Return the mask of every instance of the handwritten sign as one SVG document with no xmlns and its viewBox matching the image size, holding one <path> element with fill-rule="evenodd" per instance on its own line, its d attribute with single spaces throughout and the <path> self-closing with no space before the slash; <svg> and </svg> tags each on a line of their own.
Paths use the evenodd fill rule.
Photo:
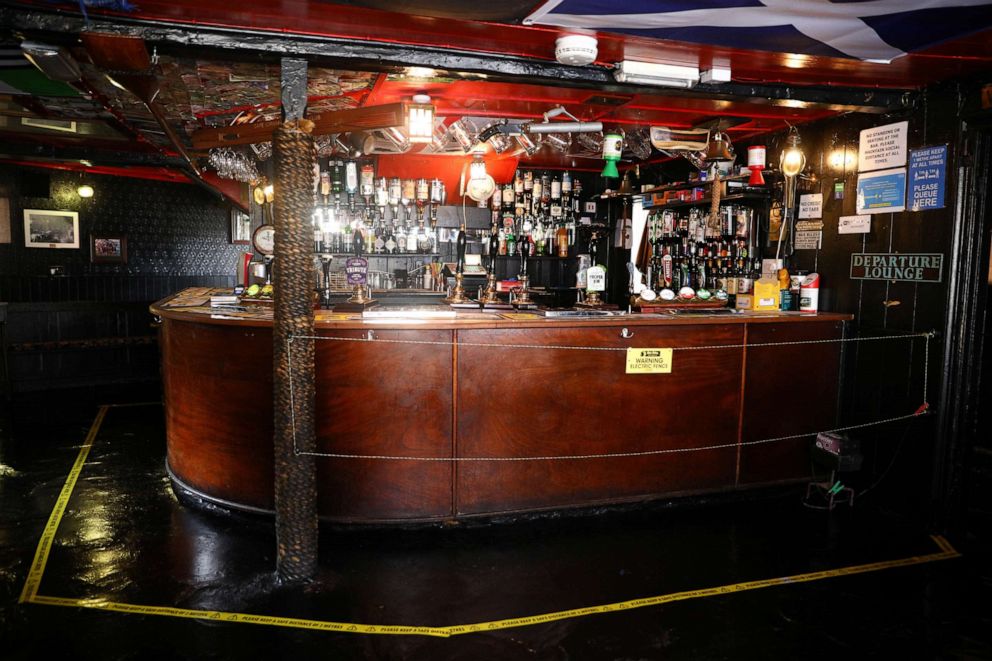
<svg viewBox="0 0 992 661">
<path fill-rule="evenodd" d="M 808 194 L 800 196 L 800 204 L 798 218 L 803 219 L 818 219 L 822 217 L 823 196 L 820 192 L 816 194 Z"/>
<path fill-rule="evenodd" d="M 794 245 L 795 249 L 818 249 L 821 247 L 822 239 L 822 231 L 796 231 Z"/>
<path fill-rule="evenodd" d="M 628 348 L 626 355 L 626 374 L 671 373 L 673 352 L 672 348 Z"/>
<path fill-rule="evenodd" d="M 852 253 L 850 277 L 854 279 L 883 280 L 917 282 L 940 282 L 942 278 L 943 254 L 935 253 Z"/>
<path fill-rule="evenodd" d="M 858 214 L 867 214 L 897 212 L 905 210 L 906 168 L 897 168 L 859 175 L 857 183 L 857 191 L 856 210 Z"/>
<path fill-rule="evenodd" d="M 843 216 L 839 218 L 838 229 L 838 234 L 851 234 L 866 233 L 870 232 L 871 226 L 871 215 L 855 215 L 853 216 Z"/>
<path fill-rule="evenodd" d="M 909 161 L 909 206 L 911 211 L 918 211 L 944 208 L 945 188 L 947 157 L 947 145 L 940 145 L 910 151 Z"/>
<path fill-rule="evenodd" d="M 345 269 L 347 281 L 349 285 L 365 285 L 367 282 L 368 260 L 362 257 L 351 257 L 346 262 Z"/>
<path fill-rule="evenodd" d="M 906 162 L 908 120 L 896 123 L 867 129 L 860 131 L 859 154 L 860 171 L 864 172 L 903 166 Z"/>
</svg>

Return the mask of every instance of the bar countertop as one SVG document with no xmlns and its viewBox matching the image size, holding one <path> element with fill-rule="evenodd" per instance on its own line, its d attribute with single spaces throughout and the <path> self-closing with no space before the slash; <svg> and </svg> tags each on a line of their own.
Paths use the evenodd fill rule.
<svg viewBox="0 0 992 661">
<path fill-rule="evenodd" d="M 849 314 L 820 312 L 816 313 L 771 311 L 767 312 L 745 312 L 715 315 L 694 313 L 646 313 L 616 314 L 612 316 L 549 318 L 532 311 L 493 311 L 487 312 L 459 309 L 452 319 L 379 318 L 363 319 L 361 312 L 339 312 L 317 309 L 315 313 L 315 327 L 319 329 L 360 329 L 372 326 L 380 327 L 430 329 L 560 328 L 629 325 L 665 325 L 750 324 L 821 321 L 849 321 L 854 317 Z M 237 307 L 244 309 L 210 307 L 210 296 L 217 294 L 230 294 L 230 290 L 199 287 L 186 289 L 150 305 L 151 312 L 159 317 L 182 321 L 227 325 L 270 327 L 273 319 L 271 306 L 252 302 Z"/>
</svg>

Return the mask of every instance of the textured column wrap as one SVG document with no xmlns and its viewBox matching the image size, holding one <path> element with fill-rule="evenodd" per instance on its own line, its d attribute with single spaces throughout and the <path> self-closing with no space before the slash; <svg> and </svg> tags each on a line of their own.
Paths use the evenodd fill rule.
<svg viewBox="0 0 992 661">
<path fill-rule="evenodd" d="M 275 179 L 274 343 L 274 436 L 277 551 L 277 572 L 280 579 L 291 583 L 316 576 L 318 527 L 316 496 L 316 473 L 314 456 L 300 454 L 315 450 L 314 398 L 314 340 L 295 339 L 290 343 L 291 355 L 287 348 L 289 337 L 314 335 L 313 295 L 314 291 L 314 271 L 311 224 L 315 200 L 314 171 L 316 156 L 313 139 L 307 130 L 309 122 L 283 123 L 274 134 Z"/>
</svg>

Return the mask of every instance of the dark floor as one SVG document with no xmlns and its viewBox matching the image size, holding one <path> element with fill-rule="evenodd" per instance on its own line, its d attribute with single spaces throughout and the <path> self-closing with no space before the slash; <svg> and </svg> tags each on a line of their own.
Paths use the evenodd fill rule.
<svg viewBox="0 0 992 661">
<path fill-rule="evenodd" d="M 153 405 L 109 410 L 58 530 L 40 589 L 42 596 L 109 599 L 115 602 L 373 624 L 442 626 L 491 621 L 933 553 L 939 550 L 915 515 L 898 514 L 874 497 L 830 513 L 803 508 L 796 490 L 772 492 L 743 502 L 717 504 L 683 503 L 679 508 L 650 507 L 591 516 L 550 518 L 495 525 L 391 531 L 323 530 L 321 542 L 322 579 L 307 591 L 274 587 L 274 539 L 271 522 L 193 510 L 176 501 L 165 473 L 161 408 Z M 964 540 L 950 540 L 965 554 L 960 558 L 513 628 L 441 638 L 321 632 L 17 602 L 42 531 L 100 403 L 157 400 L 156 390 L 133 387 L 126 392 L 93 390 L 20 399 L 0 420 L 0 659 L 29 659 L 71 652 L 73 659 L 269 659 L 273 658 L 468 659 L 685 659 L 992 658 L 992 574 L 987 556 Z"/>
</svg>

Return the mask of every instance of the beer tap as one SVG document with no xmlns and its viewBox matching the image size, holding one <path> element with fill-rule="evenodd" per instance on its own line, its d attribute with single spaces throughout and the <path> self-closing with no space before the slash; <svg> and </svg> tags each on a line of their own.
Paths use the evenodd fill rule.
<svg viewBox="0 0 992 661">
<path fill-rule="evenodd" d="M 489 258 L 487 280 L 485 291 L 480 298 L 479 302 L 483 307 L 497 304 L 500 302 L 496 290 L 496 256 L 498 252 L 499 241 L 497 225 L 494 222 L 489 241 Z"/>
<path fill-rule="evenodd" d="M 457 258 L 455 276 L 455 286 L 451 294 L 443 300 L 449 304 L 463 304 L 471 301 L 465 295 L 463 283 L 464 276 L 463 274 L 465 258 L 465 254 L 467 245 L 466 227 L 463 221 L 460 227 L 457 237 Z"/>
<path fill-rule="evenodd" d="M 330 271 L 333 258 L 331 254 L 325 252 L 320 254 L 320 258 L 323 278 L 321 293 L 321 307 L 325 309 L 330 307 L 331 288 L 330 279 Z"/>
<path fill-rule="evenodd" d="M 520 255 L 520 271 L 518 278 L 520 283 L 519 292 L 512 304 L 518 308 L 533 308 L 534 304 L 529 295 L 529 285 L 528 264 L 532 246 L 529 235 L 521 231 L 521 235 L 517 243 L 518 254 Z"/>
</svg>

